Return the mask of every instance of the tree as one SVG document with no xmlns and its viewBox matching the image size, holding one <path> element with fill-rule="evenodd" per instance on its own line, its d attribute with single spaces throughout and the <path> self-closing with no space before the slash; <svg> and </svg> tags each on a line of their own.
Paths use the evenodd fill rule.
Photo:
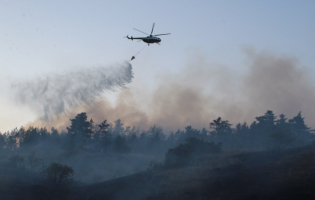
<svg viewBox="0 0 315 200">
<path fill-rule="evenodd" d="M 198 130 L 191 127 L 193 126 L 186 126 L 185 129 L 185 134 L 186 138 L 193 137 L 199 138 L 201 136 L 200 134 L 200 130 Z"/>
<path fill-rule="evenodd" d="M 16 149 L 17 147 L 17 139 L 18 131 L 16 127 L 15 129 L 14 129 L 10 132 L 6 132 L 5 134 L 6 144 L 6 148 L 12 150 Z"/>
<path fill-rule="evenodd" d="M 268 110 L 267 111 L 264 116 L 256 117 L 257 122 L 258 120 L 257 126 L 259 129 L 266 133 L 266 132 L 270 132 L 270 131 L 274 130 L 275 127 L 276 117 L 273 112 L 274 111 Z"/>
<path fill-rule="evenodd" d="M 78 114 L 74 119 L 70 119 L 71 123 L 70 127 L 67 127 L 68 133 L 69 134 L 73 136 L 75 140 L 75 144 L 80 147 L 82 148 L 90 141 L 92 133 L 93 133 L 92 129 L 93 125 L 93 121 L 92 118 L 89 122 L 87 119 L 87 116 L 85 112 Z"/>
<path fill-rule="evenodd" d="M 175 136 L 174 140 L 175 139 L 177 143 L 179 143 L 184 142 L 185 138 L 185 132 L 184 132 L 179 129 L 175 132 L 174 138 Z"/>
<path fill-rule="evenodd" d="M 267 111 L 263 116 L 260 116 L 255 118 L 257 121 L 251 124 L 250 130 L 252 134 L 253 139 L 252 143 L 253 147 L 268 147 L 269 149 L 270 143 L 270 134 L 274 133 L 277 127 L 276 126 L 276 117 L 273 112 L 274 111 L 268 110 Z"/>
<path fill-rule="evenodd" d="M 205 128 L 203 128 L 200 133 L 200 135 L 202 138 L 206 138 L 208 134 L 208 130 Z"/>
<path fill-rule="evenodd" d="M 114 146 L 115 150 L 119 153 L 126 153 L 130 151 L 130 147 L 127 144 L 126 138 L 124 136 L 118 135 L 117 135 L 114 141 Z"/>
<path fill-rule="evenodd" d="M 167 138 L 167 141 L 173 142 L 175 140 L 175 136 L 173 131 L 172 130 Z"/>
<path fill-rule="evenodd" d="M 225 145 L 230 145 L 228 141 L 229 140 L 231 140 L 232 132 L 232 127 L 231 129 L 232 124 L 230 124 L 228 120 L 222 120 L 221 116 L 220 118 L 219 116 L 217 120 L 212 120 L 214 121 L 210 123 L 210 129 L 213 129 L 212 133 L 212 137 L 215 137 L 216 140 L 221 142 L 224 140 Z"/>
<path fill-rule="evenodd" d="M 133 143 L 137 141 L 138 139 L 138 135 L 136 134 L 140 131 L 135 129 L 137 128 L 133 127 L 130 132 L 128 136 L 128 141 L 131 143 Z"/>
<path fill-rule="evenodd" d="M 275 122 L 275 130 L 270 133 L 269 135 L 273 142 L 274 142 L 274 147 L 272 148 L 280 149 L 284 149 L 289 146 L 291 146 L 295 140 L 295 135 L 290 124 L 288 123 L 287 119 L 284 114 L 281 114 L 277 120 Z"/>
<path fill-rule="evenodd" d="M 6 143 L 5 142 L 5 136 L 0 133 L 0 151 L 4 148 L 5 148 Z"/>
<path fill-rule="evenodd" d="M 124 131 L 124 127 L 123 126 L 124 124 L 120 121 L 122 120 L 118 119 L 115 121 L 115 127 L 113 131 L 113 133 L 115 136 L 123 133 Z"/>
<path fill-rule="evenodd" d="M 104 120 L 101 124 L 97 125 L 99 126 L 99 130 L 103 132 L 103 133 L 107 133 L 108 129 L 110 125 L 110 124 L 107 123 L 107 120 Z"/>
<path fill-rule="evenodd" d="M 108 130 L 110 126 L 111 125 L 107 123 L 107 120 L 104 120 L 102 123 L 97 126 L 95 133 L 93 137 L 95 148 L 99 150 L 99 149 L 103 149 L 108 147 L 108 146 L 111 142 L 111 136 Z"/>
<path fill-rule="evenodd" d="M 300 111 L 297 116 L 293 117 L 293 119 L 290 119 L 289 122 L 296 131 L 308 131 L 310 128 L 305 125 L 304 118 L 302 118 L 301 113 L 301 111 Z"/>
<path fill-rule="evenodd" d="M 50 142 L 55 145 L 59 145 L 61 141 L 61 140 L 58 130 L 53 127 L 51 129 Z"/>
<path fill-rule="evenodd" d="M 301 112 L 299 112 L 298 115 L 289 120 L 289 123 L 292 130 L 295 134 L 297 141 L 297 143 L 304 144 L 308 143 L 310 140 L 314 139 L 314 135 L 309 132 L 310 128 L 305 125 L 304 119 L 301 114 Z"/>
<path fill-rule="evenodd" d="M 277 129 L 271 133 L 269 135 L 273 142 L 273 147 L 271 148 L 278 149 L 282 150 L 292 145 L 295 139 L 293 132 L 289 129 Z"/>
<path fill-rule="evenodd" d="M 231 128 L 232 124 L 230 124 L 228 120 L 223 121 L 221 117 L 217 117 L 219 118 L 216 120 L 212 120 L 214 121 L 210 123 L 210 129 L 214 129 L 214 131 L 218 134 L 227 133 L 231 133 L 232 129 Z"/>
<path fill-rule="evenodd" d="M 165 139 L 166 136 L 164 135 L 163 130 L 160 126 L 159 126 L 153 125 L 155 126 L 150 127 L 149 132 L 151 139 L 152 137 L 152 142 L 157 142 L 162 140 Z"/>
<path fill-rule="evenodd" d="M 279 119 L 277 120 L 276 121 L 276 125 L 280 126 L 284 126 L 288 124 L 287 121 L 287 117 L 286 119 L 284 114 L 280 114 L 282 115 L 279 115 Z"/>
<path fill-rule="evenodd" d="M 25 132 L 22 137 L 20 142 L 20 146 L 23 147 L 34 145 L 35 145 L 39 142 L 40 138 L 40 134 L 38 128 L 34 128 L 33 126 L 30 126 Z"/>
<path fill-rule="evenodd" d="M 57 163 L 53 162 L 55 163 L 51 163 L 48 167 L 46 167 L 42 170 L 42 174 L 44 174 L 47 178 L 50 183 L 55 187 L 68 186 L 73 180 L 72 176 L 73 178 L 74 171 L 71 167 Z"/>
<path fill-rule="evenodd" d="M 253 134 L 250 134 L 250 130 L 246 122 L 242 123 L 244 124 L 239 123 L 236 125 L 235 136 L 235 141 L 234 143 L 236 144 L 237 148 L 248 148 L 252 146 L 252 140 Z"/>
<path fill-rule="evenodd" d="M 123 136 L 124 134 L 126 136 L 131 134 L 131 127 L 129 126 L 127 126 L 123 132 Z"/>
<path fill-rule="evenodd" d="M 250 128 L 249 128 L 251 132 L 255 132 L 258 128 L 257 127 L 257 121 L 253 121 L 253 122 L 250 126 Z"/>
<path fill-rule="evenodd" d="M 22 125 L 18 131 L 17 130 L 16 137 L 18 138 L 19 146 L 23 140 L 24 137 L 26 133 L 26 130 L 25 129 Z"/>
<path fill-rule="evenodd" d="M 43 141 L 47 141 L 49 139 L 50 135 L 50 134 L 45 126 L 44 128 L 40 128 L 39 130 L 40 140 Z"/>
</svg>

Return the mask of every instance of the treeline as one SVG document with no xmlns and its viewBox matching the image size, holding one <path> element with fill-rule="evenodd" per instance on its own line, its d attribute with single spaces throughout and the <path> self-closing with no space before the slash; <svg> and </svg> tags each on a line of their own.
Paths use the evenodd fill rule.
<svg viewBox="0 0 315 200">
<path fill-rule="evenodd" d="M 167 149 L 174 147 L 182 143 L 188 138 L 195 138 L 209 142 L 221 143 L 223 149 L 283 149 L 289 147 L 305 145 L 314 139 L 314 135 L 308 126 L 305 123 L 300 111 L 293 119 L 288 119 L 282 114 L 278 117 L 274 115 L 273 111 L 268 110 L 264 115 L 256 117 L 255 121 L 249 125 L 245 121 L 243 124 L 239 123 L 233 129 L 228 120 L 224 120 L 220 117 L 209 123 L 209 129 L 204 128 L 200 130 L 189 126 L 185 127 L 185 130 L 179 130 L 168 134 L 168 136 L 164 133 L 162 127 L 157 126 L 153 126 L 146 130 L 142 130 L 136 127 L 124 126 L 120 119 L 116 120 L 114 124 L 109 123 L 105 120 L 99 124 L 95 124 L 92 119 L 88 120 L 86 113 L 80 113 L 74 119 L 70 119 L 71 124 L 66 131 L 59 131 L 54 128 L 50 129 L 33 127 L 16 129 L 0 134 L 0 150 L 14 150 L 18 148 L 33 148 L 54 146 L 63 149 L 71 151 L 81 150 L 95 152 L 116 152 L 120 153 L 137 152 L 153 153 L 159 151 L 165 153 Z"/>
</svg>

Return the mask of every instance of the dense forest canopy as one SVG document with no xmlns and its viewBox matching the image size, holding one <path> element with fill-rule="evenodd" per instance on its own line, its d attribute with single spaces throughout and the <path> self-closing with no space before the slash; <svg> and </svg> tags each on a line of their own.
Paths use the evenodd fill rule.
<svg viewBox="0 0 315 200">
<path fill-rule="evenodd" d="M 123 122 L 119 119 L 113 123 L 108 123 L 106 119 L 100 124 L 95 124 L 92 118 L 89 120 L 86 113 L 79 113 L 74 119 L 70 119 L 71 124 L 66 131 L 59 131 L 54 128 L 48 130 L 44 127 L 28 127 L 27 129 L 23 127 L 0 134 L 0 140 L 1 150 L 14 150 L 18 148 L 29 148 L 41 146 L 54 146 L 72 151 L 76 149 L 91 151 L 104 151 L 124 153 L 131 152 L 138 152 L 148 148 L 153 152 L 160 148 L 165 149 L 172 147 L 185 141 L 186 138 L 193 137 L 211 142 L 222 143 L 222 149 L 245 149 L 284 148 L 306 144 L 315 138 L 311 128 L 305 124 L 301 112 L 291 119 L 287 119 L 283 113 L 277 117 L 270 109 L 264 115 L 256 117 L 254 121 L 250 125 L 246 122 L 236 124 L 234 129 L 228 120 L 223 120 L 220 116 L 209 123 L 209 127 L 199 130 L 187 125 L 184 130 L 180 130 L 167 134 L 163 132 L 163 127 L 154 125 L 147 130 L 143 130 L 139 127 L 124 126 Z"/>
</svg>

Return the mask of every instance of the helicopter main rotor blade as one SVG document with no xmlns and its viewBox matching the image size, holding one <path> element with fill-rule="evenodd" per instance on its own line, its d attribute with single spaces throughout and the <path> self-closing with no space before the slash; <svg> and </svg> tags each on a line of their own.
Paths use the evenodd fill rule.
<svg viewBox="0 0 315 200">
<path fill-rule="evenodd" d="M 150 35 L 146 33 L 137 29 L 133 28 L 133 29 L 138 31 L 147 35 Z"/>
<path fill-rule="evenodd" d="M 151 36 L 152 34 L 154 29 L 155 23 L 153 23 L 152 31 L 151 32 Z"/>
<path fill-rule="evenodd" d="M 165 34 L 158 34 L 153 36 L 155 36 L 168 35 L 172 34 L 171 33 L 167 33 Z"/>
</svg>

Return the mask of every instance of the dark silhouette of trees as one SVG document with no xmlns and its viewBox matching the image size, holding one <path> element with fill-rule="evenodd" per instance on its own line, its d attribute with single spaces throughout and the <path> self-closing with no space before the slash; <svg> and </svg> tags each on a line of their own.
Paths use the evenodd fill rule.
<svg viewBox="0 0 315 200">
<path fill-rule="evenodd" d="M 287 126 L 288 124 L 287 119 L 284 114 L 280 114 L 282 115 L 279 115 L 279 119 L 277 120 L 276 121 L 276 125 L 279 126 Z"/>
<path fill-rule="evenodd" d="M 251 132 L 256 131 L 258 130 L 257 125 L 257 121 L 253 121 L 253 122 L 250 126 L 250 128 Z"/>
<path fill-rule="evenodd" d="M 210 129 L 213 129 L 214 130 L 216 134 L 228 134 L 232 132 L 231 126 L 233 125 L 231 124 L 230 124 L 228 120 L 222 120 L 221 116 L 220 118 L 219 116 L 217 120 L 212 120 L 214 121 L 210 123 Z"/>
<path fill-rule="evenodd" d="M 314 135 L 309 133 L 310 128 L 309 127 L 305 125 L 304 119 L 301 114 L 301 112 L 299 112 L 298 115 L 289 120 L 290 127 L 292 132 L 294 133 L 297 139 L 297 142 L 301 144 L 305 144 L 311 140 L 314 139 Z"/>
<path fill-rule="evenodd" d="M 114 141 L 114 148 L 116 152 L 121 153 L 126 153 L 130 151 L 130 147 L 128 146 L 127 141 L 125 137 L 121 135 L 117 135 Z"/>
<path fill-rule="evenodd" d="M 35 127 L 30 126 L 25 132 L 23 127 L 22 135 L 21 133 L 22 136 L 19 143 L 20 143 L 20 146 L 23 147 L 38 145 L 36 144 L 41 140 L 40 135 L 38 128 L 33 128 Z"/>
<path fill-rule="evenodd" d="M 247 136 L 248 136 L 249 130 L 250 130 L 246 122 L 242 123 L 244 124 L 238 123 L 236 126 L 236 134 L 238 134 L 238 136 L 244 136 L 242 137 Z"/>
<path fill-rule="evenodd" d="M 291 128 L 291 126 L 287 121 L 287 119 L 284 114 L 280 114 L 282 115 L 279 115 L 279 119 L 276 119 L 276 117 L 273 118 L 275 119 L 274 122 L 275 122 L 272 128 L 270 128 L 269 133 L 269 137 L 271 140 L 270 144 L 269 142 L 269 147 L 275 149 L 284 149 L 292 145 L 295 139 L 294 134 Z"/>
<path fill-rule="evenodd" d="M 101 124 L 97 125 L 97 126 L 94 132 L 93 139 L 94 148 L 97 150 L 106 150 L 109 146 L 111 143 L 111 135 L 108 130 L 110 126 L 111 125 L 107 123 L 107 120 L 104 120 Z"/>
<path fill-rule="evenodd" d="M 278 149 L 282 150 L 292 145 L 295 139 L 294 134 L 291 130 L 285 129 L 277 129 L 275 130 L 269 134 L 269 136 L 272 140 L 272 142 L 270 145 L 272 149 Z"/>
<path fill-rule="evenodd" d="M 298 114 L 298 115 L 289 120 L 289 123 L 294 130 L 298 132 L 308 131 L 310 128 L 305 125 L 304 118 L 303 119 L 300 111 Z"/>
<path fill-rule="evenodd" d="M 5 136 L 6 145 L 5 145 L 7 149 L 12 150 L 16 149 L 18 145 L 17 142 L 18 135 L 18 131 L 16 127 L 15 130 L 14 128 L 11 132 L 7 132 L 4 134 Z"/>
<path fill-rule="evenodd" d="M 269 131 L 275 128 L 274 127 L 276 121 L 276 117 L 273 112 L 274 111 L 268 110 L 265 114 L 265 115 L 258 117 L 256 117 L 256 119 L 258 122 L 257 124 L 258 128 L 264 131 Z"/>
<path fill-rule="evenodd" d="M 46 127 L 42 128 L 41 128 L 38 130 L 40 138 L 40 141 L 43 142 L 47 143 L 48 142 L 50 138 L 49 138 L 51 134 L 49 133 Z"/>
<path fill-rule="evenodd" d="M 5 135 L 4 135 L 0 133 L 0 151 L 4 149 L 6 146 Z"/>
<path fill-rule="evenodd" d="M 223 144 L 225 148 L 234 148 L 235 143 L 234 142 L 234 135 L 232 134 L 233 130 L 232 127 L 231 129 L 232 124 L 230 124 L 228 120 L 222 120 L 221 116 L 220 118 L 219 116 L 217 119 L 210 123 L 210 129 L 212 129 L 212 131 L 210 133 L 211 139 L 217 142 L 224 142 Z"/>
<path fill-rule="evenodd" d="M 87 120 L 87 116 L 85 112 L 82 113 L 78 114 L 74 119 L 70 119 L 71 123 L 70 127 L 67 127 L 68 133 L 68 134 L 72 136 L 71 139 L 74 140 L 74 144 L 72 144 L 76 147 L 83 148 L 87 148 L 88 141 L 89 143 L 93 132 L 92 129 L 93 125 L 93 121 L 92 119 L 89 121 Z"/>
<path fill-rule="evenodd" d="M 129 126 L 125 127 L 120 119 L 116 120 L 113 125 L 106 120 L 99 124 L 94 124 L 93 120 L 88 120 L 86 113 L 79 113 L 74 119 L 70 119 L 71 124 L 67 128 L 67 132 L 63 131 L 59 134 L 57 130 L 53 128 L 49 131 L 45 128 L 34 127 L 15 129 L 0 135 L 0 147 L 5 146 L 8 151 L 18 148 L 39 148 L 43 150 L 46 148 L 55 147 L 65 150 L 70 150 L 66 153 L 77 153 L 82 151 L 128 153 L 132 152 L 152 154 L 156 152 L 164 152 L 168 149 L 185 142 L 187 138 L 194 137 L 205 141 L 218 143 L 222 141 L 222 148 L 226 150 L 239 149 L 283 149 L 307 144 L 314 139 L 314 135 L 310 132 L 310 128 L 306 125 L 300 112 L 289 121 L 283 113 L 276 118 L 272 110 L 268 110 L 264 115 L 256 117 L 254 122 L 249 126 L 245 121 L 243 124 L 239 123 L 233 129 L 228 120 L 224 120 L 220 117 L 212 121 L 209 125 L 210 130 L 204 129 L 196 129 L 191 126 L 187 126 L 182 130 L 170 133 L 167 138 L 161 127 L 156 125 L 152 126 L 147 130 Z"/>
<path fill-rule="evenodd" d="M 134 126 L 132 129 L 132 131 L 131 129 L 129 136 L 128 134 L 129 139 L 128 137 L 129 141 L 129 142 L 133 143 L 137 141 L 138 139 L 138 137 L 137 132 L 138 132 Z"/>
<path fill-rule="evenodd" d="M 200 130 L 193 128 L 191 127 L 193 126 L 186 126 L 185 128 L 184 137 L 187 138 L 194 137 L 200 139 L 206 139 L 207 135 L 208 135 L 208 131 L 204 128 Z"/>
<path fill-rule="evenodd" d="M 113 132 L 113 134 L 114 136 L 122 134 L 124 132 L 124 128 L 123 126 L 124 124 L 120 121 L 122 120 L 118 119 L 115 121 L 115 126 Z"/>
<path fill-rule="evenodd" d="M 194 137 L 199 138 L 200 136 L 200 130 L 196 129 L 194 129 L 190 126 L 186 126 L 185 129 L 185 137 L 189 138 L 190 137 Z"/>
<path fill-rule="evenodd" d="M 50 139 L 50 143 L 56 146 L 60 146 L 61 142 L 62 141 L 59 133 L 58 130 L 53 127 L 51 129 Z"/>
<path fill-rule="evenodd" d="M 159 126 L 153 125 L 155 126 L 150 127 L 149 130 L 149 135 L 152 139 L 152 142 L 158 142 L 165 139 L 166 138 L 163 132 L 163 129 Z"/>
<path fill-rule="evenodd" d="M 176 140 L 174 132 L 171 131 L 168 137 L 167 136 L 167 141 L 170 143 L 175 143 Z"/>
<path fill-rule="evenodd" d="M 252 148 L 253 146 L 252 142 L 254 138 L 253 139 L 254 135 L 251 130 L 248 126 L 246 122 L 242 123 L 244 124 L 238 123 L 236 126 L 236 128 L 234 132 L 235 133 L 234 138 L 235 149 L 236 148 L 242 147 L 245 148 Z M 256 126 L 256 123 L 255 124 Z"/>
<path fill-rule="evenodd" d="M 274 133 L 276 129 L 275 122 L 276 124 L 276 117 L 273 112 L 274 111 L 268 110 L 267 111 L 263 116 L 259 116 L 255 118 L 256 120 L 250 126 L 249 133 L 250 131 L 250 137 L 251 137 L 249 142 L 251 142 L 249 146 L 247 147 L 254 148 L 271 148 L 270 145 L 271 145 L 270 140 L 270 134 Z"/>
</svg>

